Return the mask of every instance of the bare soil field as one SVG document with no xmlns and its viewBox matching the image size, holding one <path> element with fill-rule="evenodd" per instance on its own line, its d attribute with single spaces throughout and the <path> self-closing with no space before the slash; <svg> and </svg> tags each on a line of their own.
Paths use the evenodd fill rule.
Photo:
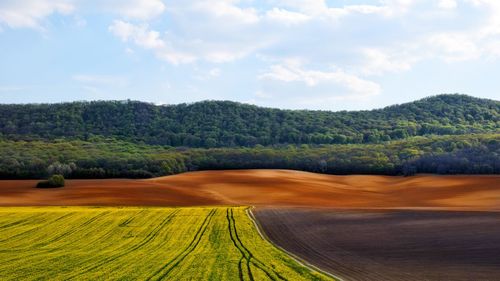
<svg viewBox="0 0 500 281">
<path fill-rule="evenodd" d="M 235 170 L 231 171 L 202 171 L 145 180 L 116 179 L 96 180 L 66 180 L 66 187 L 54 189 L 34 189 L 37 181 L 25 180 L 0 181 L 0 206 L 72 205 L 133 206 L 183 206 L 206 205 L 243 205 L 264 206 L 344 208 L 433 209 L 470 210 L 500 210 L 500 176 L 451 176 L 421 175 L 410 177 L 372 176 L 366 175 L 336 176 L 286 170 Z"/>
<path fill-rule="evenodd" d="M 253 211 L 266 235 L 278 245 L 312 264 L 336 275 L 345 280 L 432 280 L 475 281 L 486 280 L 493 281 L 500 280 L 500 213 L 496 212 L 418 211 L 384 210 L 346 211 L 348 210 L 261 208 Z"/>
</svg>

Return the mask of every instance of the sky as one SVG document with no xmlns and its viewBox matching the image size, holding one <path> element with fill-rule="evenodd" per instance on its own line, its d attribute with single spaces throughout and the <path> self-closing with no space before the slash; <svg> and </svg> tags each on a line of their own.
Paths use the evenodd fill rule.
<svg viewBox="0 0 500 281">
<path fill-rule="evenodd" d="M 407 102 L 442 93 L 459 93 L 500 100 L 500 0 L 213 0 L 0 0 L 0 103 L 46 103 L 87 100 L 137 100 L 160 104 L 173 104 L 206 100 L 229 100 L 269 107 L 296 109 L 346 110 L 370 109 Z"/>
</svg>

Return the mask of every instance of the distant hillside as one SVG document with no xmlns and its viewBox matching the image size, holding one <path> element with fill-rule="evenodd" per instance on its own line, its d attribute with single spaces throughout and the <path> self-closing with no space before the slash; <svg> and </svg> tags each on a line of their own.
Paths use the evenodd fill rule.
<svg viewBox="0 0 500 281">
<path fill-rule="evenodd" d="M 374 143 L 423 135 L 448 135 L 472 133 L 500 133 L 500 101 L 475 98 L 464 95 L 440 95 L 413 102 L 369 111 L 343 111 L 339 112 L 272 109 L 226 101 L 207 101 L 190 104 L 159 106 L 147 103 L 132 101 L 105 101 L 50 104 L 0 105 L 0 138 L 11 140 L 49 140 L 64 138 L 88 140 L 93 136 L 104 136 L 132 142 L 143 142 L 149 144 L 196 147 L 221 147 L 288 144 Z"/>
<path fill-rule="evenodd" d="M 462 174 L 500 174 L 500 134 L 473 134 L 463 135 L 416 137 L 403 140 L 371 144 L 318 145 L 313 147 L 308 145 L 269 147 L 258 146 L 250 148 L 246 147 L 224 148 L 177 148 L 140 144 L 108 139 L 94 138 L 90 141 L 75 140 L 27 141 L 0 140 L 0 179 L 43 178 L 53 174 L 62 174 L 67 178 L 144 178 L 182 173 L 187 171 L 233 169 L 290 169 L 332 174 L 365 174 L 410 175 L 417 173 Z"/>
</svg>

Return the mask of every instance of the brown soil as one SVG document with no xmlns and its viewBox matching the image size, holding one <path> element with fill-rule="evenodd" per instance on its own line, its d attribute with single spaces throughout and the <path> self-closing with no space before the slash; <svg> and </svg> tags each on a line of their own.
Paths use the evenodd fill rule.
<svg viewBox="0 0 500 281">
<path fill-rule="evenodd" d="M 461 281 L 500 280 L 500 213 L 496 212 L 419 211 L 379 210 L 349 211 L 345 210 L 265 208 L 260 208 L 254 212 L 264 231 L 273 242 L 313 264 L 346 280 L 352 281 L 433 280 L 439 281 L 446 280 Z"/>
<path fill-rule="evenodd" d="M 450 176 L 420 175 L 412 177 L 370 176 L 361 175 L 341 176 L 327 175 L 285 170 L 236 170 L 234 171 L 203 171 L 146 180 L 113 179 L 101 180 L 66 180 L 66 187 L 55 189 L 40 189 L 34 188 L 37 182 L 32 180 L 0 181 L 0 205 L 6 206 L 23 205 L 152 205 L 163 206 L 218 205 L 292 206 L 338 208 L 381 208 L 483 210 L 500 210 L 500 176 Z"/>
</svg>

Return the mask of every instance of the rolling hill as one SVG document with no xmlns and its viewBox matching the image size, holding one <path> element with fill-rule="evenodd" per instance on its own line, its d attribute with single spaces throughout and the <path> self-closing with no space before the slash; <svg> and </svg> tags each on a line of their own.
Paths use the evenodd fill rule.
<svg viewBox="0 0 500 281">
<path fill-rule="evenodd" d="M 500 174 L 500 102 L 461 95 L 440 95 L 413 102 L 369 111 L 338 112 L 272 109 L 225 101 L 211 101 L 165 106 L 133 101 L 103 101 L 48 104 L 0 105 L 0 179 L 42 178 L 55 173 L 71 178 L 147 178 L 200 170 L 243 169 L 290 169 L 333 174 L 362 174 L 411 175 L 417 173 L 462 174 Z"/>
<path fill-rule="evenodd" d="M 62 138 L 87 140 L 93 136 L 109 137 L 130 142 L 160 145 L 194 147 L 224 147 L 289 144 L 327 144 L 374 143 L 425 135 L 453 135 L 473 133 L 500 133 L 500 101 L 481 99 L 463 95 L 438 95 L 413 102 L 369 111 L 344 111 L 340 112 L 272 109 L 226 101 L 207 101 L 188 104 L 161 106 L 135 101 L 104 101 L 49 104 L 0 105 L 0 137 L 11 140 L 51 140 Z"/>
<path fill-rule="evenodd" d="M 413 177 L 398 177 L 371 175 L 338 176 L 287 170 L 253 170 L 204 171 L 185 173 L 179 175 L 140 180 L 124 179 L 68 180 L 64 188 L 50 190 L 33 188 L 37 182 L 32 180 L 0 181 L 0 206 L 126 206 L 260 206 L 316 208 L 320 207 L 362 209 L 366 208 L 387 209 L 420 209 L 424 208 L 450 210 L 500 211 L 500 189 L 497 184 L 500 179 L 499 175 L 451 176 L 421 175 Z"/>
</svg>

